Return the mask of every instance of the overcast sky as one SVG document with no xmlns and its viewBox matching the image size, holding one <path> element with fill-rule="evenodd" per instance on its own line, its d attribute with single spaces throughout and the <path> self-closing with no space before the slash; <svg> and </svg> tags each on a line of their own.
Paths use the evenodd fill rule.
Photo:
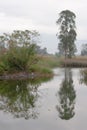
<svg viewBox="0 0 87 130">
<path fill-rule="evenodd" d="M 40 46 L 45 47 L 47 47 L 48 51 L 48 52 L 53 53 L 56 51 L 57 51 L 57 47 L 58 41 L 56 37 L 56 33 L 58 32 L 58 28 L 56 24 L 56 20 L 58 19 L 59 15 L 58 15 L 62 10 L 66 10 L 67 9 L 75 13 L 76 15 L 76 19 L 77 35 L 78 33 L 77 40 L 87 41 L 87 15 L 86 17 L 87 9 L 87 0 L 35 0 L 0 0 L 0 33 L 9 32 L 13 31 L 11 30 L 16 30 L 18 29 L 23 30 L 27 29 L 32 30 L 37 30 L 41 35 L 41 41 Z M 79 45 L 80 47 L 80 44 Z"/>
</svg>

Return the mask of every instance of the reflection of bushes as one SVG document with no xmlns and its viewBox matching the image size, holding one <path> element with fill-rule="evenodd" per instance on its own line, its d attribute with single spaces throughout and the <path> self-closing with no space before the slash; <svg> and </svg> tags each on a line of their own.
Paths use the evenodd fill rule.
<svg viewBox="0 0 87 130">
<path fill-rule="evenodd" d="M 36 118 L 38 117 L 38 113 L 35 107 L 37 106 L 35 105 L 38 98 L 39 97 L 38 88 L 41 83 L 41 82 L 48 81 L 48 79 L 46 79 L 46 80 L 42 78 L 43 79 L 32 79 L 28 81 L 28 80 L 11 81 L 0 81 L 0 109 L 6 112 L 9 112 L 14 115 L 14 117 L 18 118 L 23 117 L 26 119 L 32 118 Z"/>
<path fill-rule="evenodd" d="M 36 101 L 38 97 L 37 90 L 38 86 L 33 86 L 33 84 L 31 85 L 30 83 L 29 85 L 27 81 L 22 81 L 12 82 L 14 81 L 10 82 L 12 81 L 9 82 L 5 81 L 4 83 L 0 82 L 0 99 L 2 102 L 1 107 L 0 105 L 0 109 L 1 109 L 7 112 L 11 112 L 15 117 L 21 117 L 30 118 L 32 114 L 33 119 L 34 118 L 35 118 L 37 114 L 38 113 L 34 113 L 33 115 L 33 109 L 35 106 L 35 101 Z"/>
</svg>

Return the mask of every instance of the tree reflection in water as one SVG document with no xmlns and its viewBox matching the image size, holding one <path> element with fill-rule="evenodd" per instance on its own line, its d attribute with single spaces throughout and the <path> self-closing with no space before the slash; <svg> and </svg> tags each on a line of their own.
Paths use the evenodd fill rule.
<svg viewBox="0 0 87 130">
<path fill-rule="evenodd" d="M 37 118 L 39 113 L 38 113 L 36 109 L 35 104 L 39 96 L 38 89 L 39 85 L 40 87 L 41 82 L 44 82 L 41 80 L 37 80 L 33 79 L 30 81 L 21 80 L 17 81 L 0 81 L 0 110 L 4 110 L 2 111 L 10 113 L 9 112 L 13 115 L 14 115 L 14 117 L 18 118 L 22 117 L 26 119 L 33 118 L 33 119 Z M 48 79 L 42 79 L 45 81 L 50 80 Z"/>
<path fill-rule="evenodd" d="M 80 72 L 80 81 L 79 79 L 80 84 L 84 84 L 87 85 L 87 69 L 81 69 Z"/>
<path fill-rule="evenodd" d="M 65 75 L 64 79 L 61 84 L 61 86 L 57 94 L 58 98 L 59 96 L 59 101 L 60 105 L 57 105 L 56 108 L 58 110 L 59 114 L 59 116 L 61 119 L 68 120 L 74 116 L 75 115 L 74 108 L 75 104 L 76 92 L 75 93 L 73 82 L 71 69 L 67 68 L 65 68 Z"/>
</svg>

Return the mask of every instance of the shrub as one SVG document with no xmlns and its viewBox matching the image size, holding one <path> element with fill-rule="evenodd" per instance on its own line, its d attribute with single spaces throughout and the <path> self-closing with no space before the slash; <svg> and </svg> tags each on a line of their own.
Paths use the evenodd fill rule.
<svg viewBox="0 0 87 130">
<path fill-rule="evenodd" d="M 0 62 L 0 75 L 2 75 L 4 73 L 5 69 L 5 64 L 2 62 Z"/>
</svg>

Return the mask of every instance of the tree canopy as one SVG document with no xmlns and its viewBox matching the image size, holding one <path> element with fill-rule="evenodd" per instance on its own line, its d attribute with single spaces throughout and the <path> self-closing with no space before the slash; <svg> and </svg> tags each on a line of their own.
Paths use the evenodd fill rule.
<svg viewBox="0 0 87 130">
<path fill-rule="evenodd" d="M 63 55 L 65 55 L 65 59 L 67 57 L 71 58 L 75 53 L 76 51 L 76 46 L 75 44 L 76 36 L 77 35 L 76 32 L 75 28 L 76 30 L 75 21 L 76 15 L 72 12 L 68 10 L 63 10 L 65 11 L 60 12 L 58 20 L 56 21 L 57 25 L 61 26 L 60 27 L 59 30 L 60 30 L 58 34 L 57 32 L 57 37 L 59 40 L 60 41 L 58 45 L 59 53 Z"/>
</svg>

